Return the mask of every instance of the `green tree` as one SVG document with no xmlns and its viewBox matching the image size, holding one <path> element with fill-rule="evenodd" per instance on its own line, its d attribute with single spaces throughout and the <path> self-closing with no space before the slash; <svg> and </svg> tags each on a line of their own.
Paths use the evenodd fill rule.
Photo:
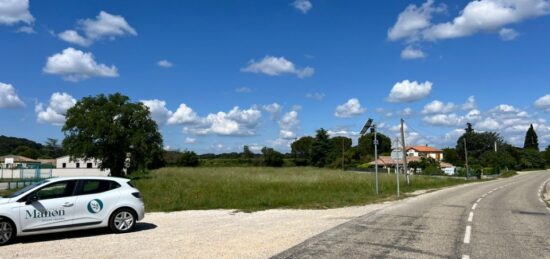
<svg viewBox="0 0 550 259">
<path fill-rule="evenodd" d="M 342 165 L 342 156 L 344 151 L 344 164 L 349 165 L 351 158 L 351 153 L 348 152 L 349 156 L 346 160 L 346 151 L 350 150 L 352 146 L 352 139 L 342 136 L 338 136 L 329 139 L 330 145 L 331 143 L 331 148 L 327 158 L 327 164 L 330 164 L 330 167 L 336 168 L 340 168 Z"/>
<path fill-rule="evenodd" d="M 312 142 L 311 161 L 312 165 L 319 167 L 323 167 L 327 165 L 327 161 L 328 155 L 330 151 L 331 145 L 327 131 L 322 128 L 316 131 L 316 136 L 313 143 Z"/>
<path fill-rule="evenodd" d="M 358 143 L 358 148 L 361 158 L 363 159 L 366 157 L 374 156 L 374 133 L 371 132 L 360 137 Z M 378 147 L 378 155 L 385 154 L 391 154 L 391 139 L 385 135 L 381 133 L 377 133 Z"/>
<path fill-rule="evenodd" d="M 25 146 L 19 146 L 12 152 L 16 155 L 27 157 L 32 159 L 36 159 L 40 156 L 40 152 L 37 150 L 31 147 Z"/>
<path fill-rule="evenodd" d="M 520 151 L 520 158 L 519 162 L 522 169 L 540 169 L 545 168 L 545 162 L 546 162 L 543 155 L 538 151 L 533 149 L 524 149 Z"/>
<path fill-rule="evenodd" d="M 276 167 L 281 167 L 284 163 L 284 158 L 283 154 L 271 148 L 264 147 L 261 151 L 262 153 L 263 158 L 263 162 L 265 166 Z"/>
<path fill-rule="evenodd" d="M 516 164 L 516 159 L 507 151 L 502 149 L 497 152 L 491 151 L 487 151 L 481 155 L 479 161 L 483 167 L 491 167 L 499 172 L 503 169 L 510 168 L 514 168 Z"/>
<path fill-rule="evenodd" d="M 524 149 L 531 149 L 539 151 L 538 137 L 534 129 L 532 123 L 526 133 L 524 144 Z"/>
<path fill-rule="evenodd" d="M 245 145 L 244 145 L 242 154 L 242 158 L 248 160 L 252 159 L 254 156 L 254 154 L 251 150 L 250 152 L 249 146 Z"/>
<path fill-rule="evenodd" d="M 456 151 L 461 161 L 465 161 L 465 157 L 464 140 L 466 140 L 466 144 L 468 153 L 468 157 L 469 161 L 474 162 L 485 152 L 494 150 L 495 142 L 499 147 L 505 145 L 505 144 L 502 138 L 498 133 L 494 132 L 485 132 L 479 133 L 475 132 L 470 123 L 468 123 L 468 127 L 465 129 L 465 133 L 457 140 Z"/>
<path fill-rule="evenodd" d="M 454 165 L 456 166 L 460 166 L 463 165 L 464 162 L 460 160 L 458 153 L 455 148 L 445 148 L 441 151 L 443 151 L 443 161 Z"/>
<path fill-rule="evenodd" d="M 199 157 L 198 156 L 195 152 L 191 151 L 184 151 L 180 156 L 177 163 L 179 166 L 190 167 L 195 167 L 199 165 L 200 163 Z"/>
<path fill-rule="evenodd" d="M 57 139 L 51 138 L 47 138 L 43 148 L 47 157 L 53 158 L 57 158 L 62 156 L 63 155 L 63 151 L 62 147 L 58 141 Z"/>
<path fill-rule="evenodd" d="M 306 137 L 302 137 L 295 141 L 291 144 L 291 155 L 294 160 L 295 165 L 300 166 L 306 166 L 311 165 L 311 158 L 312 146 L 315 139 L 313 137 L 307 136 Z"/>
<path fill-rule="evenodd" d="M 112 176 L 122 176 L 126 158 L 130 156 L 130 166 L 128 172 L 138 169 L 145 169 L 162 154 L 163 141 L 157 125 L 151 118 L 148 108 L 140 102 L 132 103 L 127 96 L 117 93 L 107 96 L 102 94 L 83 98 L 67 111 L 65 124 L 62 129 L 65 136 L 63 143 L 64 150 L 72 157 L 97 158 L 100 162 L 100 168 L 110 170 Z"/>
</svg>

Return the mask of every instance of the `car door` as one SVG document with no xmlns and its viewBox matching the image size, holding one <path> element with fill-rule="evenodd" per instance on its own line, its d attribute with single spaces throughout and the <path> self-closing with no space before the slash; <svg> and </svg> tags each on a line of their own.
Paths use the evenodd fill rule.
<svg viewBox="0 0 550 259">
<path fill-rule="evenodd" d="M 28 232 L 50 230 L 66 227 L 72 224 L 75 202 L 76 198 L 74 194 L 77 181 L 75 180 L 53 182 L 31 193 L 22 199 L 19 213 L 22 232 Z M 32 202 L 26 202 L 27 198 L 35 196 Z"/>
<path fill-rule="evenodd" d="M 99 224 L 109 217 L 109 213 L 111 212 L 118 201 L 121 194 L 117 191 L 121 185 L 114 181 L 99 179 L 85 179 L 79 181 L 77 192 L 74 219 L 75 224 Z"/>
</svg>

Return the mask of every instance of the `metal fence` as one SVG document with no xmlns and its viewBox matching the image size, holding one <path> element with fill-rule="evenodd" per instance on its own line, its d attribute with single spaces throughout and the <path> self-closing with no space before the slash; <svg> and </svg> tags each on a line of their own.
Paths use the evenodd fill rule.
<svg viewBox="0 0 550 259">
<path fill-rule="evenodd" d="M 0 168 L 0 181 L 22 180 L 35 179 L 46 179 L 52 177 L 52 168 L 43 168 L 37 167 L 35 168 Z"/>
</svg>

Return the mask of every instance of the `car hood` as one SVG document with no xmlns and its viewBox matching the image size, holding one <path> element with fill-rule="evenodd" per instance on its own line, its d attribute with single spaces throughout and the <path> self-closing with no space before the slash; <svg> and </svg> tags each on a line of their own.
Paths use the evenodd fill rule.
<svg viewBox="0 0 550 259">
<path fill-rule="evenodd" d="M 8 203 L 10 199 L 6 198 L 0 197 L 0 204 L 3 204 Z"/>
</svg>

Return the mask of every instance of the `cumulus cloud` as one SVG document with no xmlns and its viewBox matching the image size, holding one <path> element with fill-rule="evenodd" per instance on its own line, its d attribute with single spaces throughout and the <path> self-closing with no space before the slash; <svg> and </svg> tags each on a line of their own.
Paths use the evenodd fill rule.
<svg viewBox="0 0 550 259">
<path fill-rule="evenodd" d="M 516 31 L 505 26 L 519 23 L 525 20 L 550 14 L 550 2 L 546 0 L 483 0 L 471 1 L 460 11 L 458 15 L 448 22 L 434 23 L 432 20 L 436 14 L 444 13 L 446 9 L 445 5 L 434 5 L 434 0 L 427 0 L 423 5 L 417 6 L 413 4 L 406 7 L 404 11 L 400 13 L 395 24 L 388 31 L 388 39 L 393 41 L 402 40 L 407 43 L 425 41 L 433 41 L 465 37 L 473 35 L 482 32 L 498 33 L 502 40 L 513 40 L 520 34 Z"/>
<path fill-rule="evenodd" d="M 450 113 L 452 114 L 438 114 L 425 116 L 423 119 L 424 122 L 431 125 L 440 126 L 456 126 L 465 125 L 467 121 L 465 120 L 464 116 L 461 116 L 454 113 Z"/>
<path fill-rule="evenodd" d="M 167 123 L 172 125 L 177 124 L 194 124 L 198 122 L 199 118 L 195 112 L 189 107 L 185 104 L 183 102 L 173 114 L 168 118 Z"/>
<path fill-rule="evenodd" d="M 274 103 L 266 105 L 263 106 L 263 109 L 268 112 L 272 114 L 274 116 L 278 116 L 278 115 L 281 111 L 282 110 L 282 106 L 279 104 L 275 102 Z"/>
<path fill-rule="evenodd" d="M 25 106 L 24 102 L 22 101 L 21 100 L 17 94 L 15 89 L 11 84 L 7 84 L 0 82 L 0 108 L 20 108 Z"/>
<path fill-rule="evenodd" d="M 550 94 L 548 94 L 541 97 L 535 101 L 534 106 L 538 109 L 540 109 L 546 111 L 546 112 L 550 112 Z"/>
<path fill-rule="evenodd" d="M 405 81 L 395 83 L 387 99 L 390 102 L 398 103 L 405 102 L 412 102 L 421 100 L 427 97 L 430 93 L 432 89 L 432 82 L 428 81 L 423 83 L 419 83 L 416 81 L 403 80 Z"/>
<path fill-rule="evenodd" d="M 271 76 L 277 76 L 285 74 L 295 74 L 298 78 L 302 78 L 311 77 L 314 73 L 314 69 L 310 67 L 301 68 L 297 68 L 292 62 L 282 57 L 265 56 L 261 61 L 250 60 L 247 67 L 241 69 L 242 72 L 256 73 L 260 73 L 265 74 Z"/>
<path fill-rule="evenodd" d="M 19 23 L 31 24 L 34 22 L 34 18 L 29 10 L 29 0 L 0 0 L 0 25 L 11 25 Z"/>
<path fill-rule="evenodd" d="M 283 140 L 287 140 L 296 138 L 296 132 L 295 132 L 299 124 L 298 111 L 294 109 L 284 114 L 278 123 L 279 123 L 280 129 L 279 134 L 279 138 Z"/>
<path fill-rule="evenodd" d="M 261 111 L 260 111 L 254 107 L 244 110 L 237 106 L 228 112 L 220 112 L 213 114 L 208 114 L 205 118 L 201 118 L 198 124 L 194 126 L 184 128 L 185 131 L 197 135 L 207 135 L 211 134 L 229 136 L 254 135 L 256 126 L 257 126 L 261 117 Z"/>
<path fill-rule="evenodd" d="M 172 115 L 172 112 L 167 109 L 165 101 L 156 99 L 151 99 L 153 100 L 141 100 L 142 103 L 146 106 L 147 106 L 151 114 L 151 117 L 155 120 L 158 125 L 164 125 L 167 121 Z"/>
<path fill-rule="evenodd" d="M 76 103 L 76 99 L 70 95 L 66 93 L 62 93 L 56 92 L 51 95 L 47 108 L 43 103 L 37 103 L 35 107 L 35 111 L 37 114 L 37 121 L 40 123 L 46 123 L 55 125 L 59 126 L 64 124 L 65 120 L 65 116 L 68 109 L 72 108 Z"/>
<path fill-rule="evenodd" d="M 167 60 L 161 60 L 157 62 L 157 65 L 164 68 L 169 68 L 173 66 L 173 64 Z"/>
<path fill-rule="evenodd" d="M 446 104 L 438 100 L 435 100 L 425 105 L 423 110 L 422 113 L 425 114 L 445 113 L 449 113 L 455 110 L 456 109 L 456 105 L 454 103 L 450 102 Z"/>
<path fill-rule="evenodd" d="M 470 96 L 462 106 L 462 109 L 465 110 L 473 110 L 477 108 L 477 104 L 476 101 L 475 96 Z"/>
<path fill-rule="evenodd" d="M 316 92 L 312 93 L 308 93 L 306 94 L 306 98 L 315 100 L 320 101 L 322 101 L 325 97 L 326 95 L 323 93 Z"/>
<path fill-rule="evenodd" d="M 196 138 L 186 137 L 185 139 L 185 143 L 188 144 L 195 144 L 196 142 Z"/>
<path fill-rule="evenodd" d="M 366 108 L 361 107 L 359 100 L 355 98 L 350 98 L 346 103 L 337 106 L 334 115 L 339 118 L 350 118 L 356 116 L 357 116 L 366 112 Z"/>
<path fill-rule="evenodd" d="M 301 12 L 305 14 L 306 13 L 313 7 L 312 3 L 308 0 L 295 0 L 292 4 L 292 6 Z"/>
<path fill-rule="evenodd" d="M 418 59 L 425 58 L 426 56 L 426 55 L 421 49 L 410 46 L 407 46 L 406 48 L 402 50 L 401 54 L 401 58 L 406 59 Z"/>
<path fill-rule="evenodd" d="M 114 40 L 114 38 L 128 35 L 133 36 L 137 36 L 136 30 L 130 26 L 123 16 L 110 14 L 102 10 L 96 17 L 95 19 L 85 19 L 77 21 L 77 28 L 73 30 L 67 30 L 58 34 L 61 39 L 68 42 L 82 46 L 88 46 L 96 41 L 106 39 Z"/>
<path fill-rule="evenodd" d="M 110 67 L 106 65 L 97 63 L 92 53 L 88 52 L 84 52 L 71 48 L 67 48 L 61 52 L 48 57 L 46 65 L 43 69 L 43 72 L 50 74 L 60 75 L 65 80 L 75 82 L 87 79 L 91 77 L 119 77 L 117 69 L 114 65 Z"/>
</svg>

